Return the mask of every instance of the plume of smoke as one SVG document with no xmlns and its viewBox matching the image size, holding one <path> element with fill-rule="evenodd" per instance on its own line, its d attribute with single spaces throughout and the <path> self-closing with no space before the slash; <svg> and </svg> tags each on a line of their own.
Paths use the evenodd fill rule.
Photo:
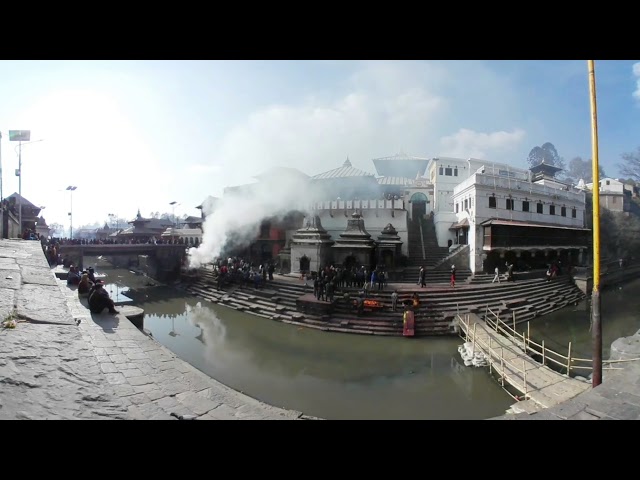
<svg viewBox="0 0 640 480">
<path fill-rule="evenodd" d="M 282 217 L 292 210 L 303 210 L 303 205 L 313 198 L 319 198 L 311 192 L 309 184 L 301 173 L 294 170 L 281 169 L 276 176 L 262 178 L 261 182 L 226 189 L 223 198 L 217 202 L 215 210 L 206 216 L 203 226 L 203 239 L 200 245 L 189 250 L 189 260 L 191 268 L 197 268 L 206 263 L 211 262 L 222 254 L 223 248 L 245 246 L 256 239 L 262 219 L 269 217 Z"/>
</svg>

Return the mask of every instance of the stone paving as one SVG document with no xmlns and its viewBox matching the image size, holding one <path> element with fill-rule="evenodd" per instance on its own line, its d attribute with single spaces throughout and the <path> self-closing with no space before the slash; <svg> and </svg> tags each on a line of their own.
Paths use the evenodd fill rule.
<svg viewBox="0 0 640 480">
<path fill-rule="evenodd" d="M 0 419 L 174 419 L 181 417 L 203 419 L 310 419 L 300 412 L 273 407 L 225 386 L 178 358 L 169 350 L 139 330 L 122 315 L 92 314 L 80 302 L 75 291 L 56 279 L 46 262 L 38 241 L 0 240 L 0 320 L 14 314 L 19 319 L 15 329 L 0 328 Z"/>
<path fill-rule="evenodd" d="M 531 414 L 523 413 L 515 415 L 509 414 L 494 418 L 494 420 L 594 420 L 640 420 L 640 329 L 636 334 L 616 340 L 611 347 L 610 360 L 627 360 L 617 363 L 605 364 L 605 368 L 610 366 L 621 370 L 603 370 L 603 381 L 600 385 L 556 406 Z"/>
<path fill-rule="evenodd" d="M 273 407 L 227 387 L 176 357 L 173 353 L 139 330 L 122 315 L 92 314 L 81 304 L 75 291 L 56 279 L 46 262 L 38 241 L 0 240 L 0 321 L 12 315 L 19 320 L 15 329 L 0 329 L 0 419 L 174 419 L 181 416 L 203 419 L 314 419 L 299 412 Z M 611 364 L 621 370 L 605 370 L 603 384 L 557 406 L 532 414 L 504 415 L 495 419 L 507 420 L 566 419 L 640 419 L 640 360 L 640 331 L 635 335 L 617 340 L 612 346 L 611 360 L 626 359 L 631 361 Z"/>
</svg>

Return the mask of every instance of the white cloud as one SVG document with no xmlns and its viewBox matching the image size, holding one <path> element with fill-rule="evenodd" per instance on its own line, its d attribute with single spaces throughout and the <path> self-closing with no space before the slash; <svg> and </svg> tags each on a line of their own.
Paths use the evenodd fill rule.
<svg viewBox="0 0 640 480">
<path fill-rule="evenodd" d="M 633 97 L 638 100 L 640 100 L 640 62 L 638 62 L 633 65 L 633 75 L 637 78 L 636 83 L 636 89 L 633 93 Z"/>
<path fill-rule="evenodd" d="M 513 150 L 520 145 L 525 136 L 525 132 L 520 129 L 514 129 L 512 132 L 500 131 L 489 133 L 478 132 L 463 128 L 454 134 L 441 138 L 440 143 L 442 147 L 441 154 L 444 156 L 457 156 L 465 158 L 473 157 L 491 159 L 493 153 Z"/>
<path fill-rule="evenodd" d="M 220 171 L 220 166 L 218 165 L 193 164 L 188 166 L 187 168 L 191 173 L 204 174 L 216 173 Z"/>
<path fill-rule="evenodd" d="M 404 75 L 393 75 L 395 65 L 386 65 L 382 77 L 367 75 L 363 72 L 351 79 L 348 90 L 333 100 L 321 99 L 317 96 L 308 98 L 299 105 L 274 105 L 255 112 L 243 123 L 234 127 L 226 136 L 217 155 L 229 182 L 245 182 L 249 172 L 259 173 L 275 165 L 291 166 L 309 174 L 315 174 L 340 166 L 347 156 L 360 168 L 372 170 L 370 159 L 397 153 L 401 147 L 408 153 L 422 154 L 429 130 L 436 127 L 438 118 L 446 113 L 446 99 L 422 86 L 420 75 L 408 72 Z M 381 65 L 373 71 L 380 73 Z"/>
</svg>

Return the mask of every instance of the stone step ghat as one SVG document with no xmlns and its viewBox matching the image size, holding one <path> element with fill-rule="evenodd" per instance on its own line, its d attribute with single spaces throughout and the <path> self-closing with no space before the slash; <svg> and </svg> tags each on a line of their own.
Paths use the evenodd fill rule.
<svg viewBox="0 0 640 480">
<path fill-rule="evenodd" d="M 215 279 L 208 273 L 198 277 L 196 281 L 183 285 L 183 289 L 197 297 L 265 318 L 327 331 L 364 334 L 402 336 L 402 300 L 407 299 L 417 290 L 422 303 L 416 318 L 416 336 L 455 334 L 454 321 L 457 312 L 472 312 L 483 315 L 487 307 L 498 313 L 503 321 L 510 322 L 515 311 L 518 322 L 526 321 L 574 303 L 584 298 L 582 292 L 570 282 L 568 277 L 561 277 L 551 283 L 538 279 L 490 285 L 468 285 L 454 289 L 444 285 L 439 286 L 430 285 L 425 289 L 400 290 L 398 311 L 391 312 L 391 289 L 372 291 L 370 296 L 383 304 L 383 310 L 358 316 L 351 302 L 358 294 L 358 289 L 346 289 L 350 295 L 349 301 L 345 300 L 342 292 L 336 294 L 332 316 L 309 313 L 302 313 L 297 310 L 296 299 L 313 291 L 312 287 L 300 282 L 275 279 L 263 288 L 256 289 L 251 286 L 228 285 L 226 290 L 217 291 Z"/>
</svg>

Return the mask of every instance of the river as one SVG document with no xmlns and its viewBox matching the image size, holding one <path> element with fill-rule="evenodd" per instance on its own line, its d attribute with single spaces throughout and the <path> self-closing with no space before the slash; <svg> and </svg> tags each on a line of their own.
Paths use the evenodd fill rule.
<svg viewBox="0 0 640 480">
<path fill-rule="evenodd" d="M 254 316 L 189 296 L 174 288 L 148 285 L 156 283 L 143 276 L 97 263 L 96 272 L 106 274 L 107 287 L 122 300 L 134 299 L 132 303 L 145 309 L 145 326 L 157 340 L 192 365 L 224 384 L 269 404 L 328 419 L 482 419 L 502 415 L 513 401 L 485 368 L 465 367 L 457 351 L 462 340 L 456 337 L 429 337 L 425 338 L 383 337 L 325 332 L 290 325 Z M 576 354 L 589 356 L 590 339 L 585 309 L 578 306 L 565 309 L 531 322 L 531 337 L 563 345 L 572 340 Z M 634 333 L 639 327 L 635 313 L 640 302 L 640 280 L 620 290 L 603 291 L 603 329 L 607 356 L 610 343 L 620 336 Z M 615 313 L 617 320 L 607 318 Z"/>
</svg>

